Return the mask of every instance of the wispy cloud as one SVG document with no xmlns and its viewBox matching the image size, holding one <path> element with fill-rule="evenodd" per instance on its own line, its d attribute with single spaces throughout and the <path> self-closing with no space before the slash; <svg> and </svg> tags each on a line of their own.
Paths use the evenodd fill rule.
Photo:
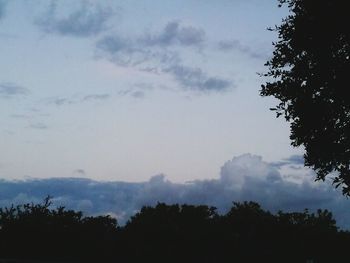
<svg viewBox="0 0 350 263">
<path fill-rule="evenodd" d="M 85 176 L 86 175 L 86 171 L 83 169 L 77 169 L 73 171 L 73 173 L 78 175 L 81 176 Z"/>
<path fill-rule="evenodd" d="M 225 52 L 233 50 L 236 50 L 247 55 L 252 58 L 258 59 L 262 59 L 266 60 L 268 57 L 270 52 L 264 52 L 260 50 L 256 49 L 253 48 L 248 45 L 242 43 L 241 41 L 237 40 L 223 40 L 225 41 L 220 41 L 217 46 L 219 50 Z"/>
<path fill-rule="evenodd" d="M 46 103 L 51 104 L 58 106 L 71 105 L 86 102 L 99 101 L 103 101 L 108 99 L 112 96 L 110 94 L 104 93 L 102 94 L 89 94 L 81 96 L 62 97 L 53 97 L 45 99 Z"/>
<path fill-rule="evenodd" d="M 174 65 L 165 69 L 164 68 L 164 72 L 171 74 L 178 83 L 180 83 L 183 88 L 198 91 L 202 91 L 206 92 L 213 91 L 219 92 L 227 90 L 230 87 L 232 87 L 232 83 L 228 80 L 217 77 L 213 77 L 209 76 L 203 72 L 200 68 L 195 68 L 187 67 L 179 65 Z"/>
<path fill-rule="evenodd" d="M 203 46 L 205 42 L 205 34 L 204 30 L 193 26 L 187 26 L 183 25 L 178 21 L 170 21 L 160 32 L 154 33 L 149 33 L 136 37 L 130 38 L 118 35 L 117 34 L 106 36 L 96 43 L 97 50 L 100 51 L 100 56 L 105 57 L 117 65 L 122 66 L 134 67 L 141 71 L 149 72 L 157 75 L 166 74 L 171 75 L 176 84 L 181 88 L 187 90 L 201 92 L 209 92 L 207 91 L 220 92 L 226 90 L 234 86 L 232 81 L 219 76 L 212 76 L 197 66 L 186 66 L 181 57 L 181 49 L 194 47 L 198 48 Z"/>
<path fill-rule="evenodd" d="M 182 25 L 177 21 L 170 21 L 164 28 L 161 32 L 154 34 L 148 34 L 141 38 L 140 42 L 147 46 L 159 46 L 163 47 L 175 45 L 186 46 L 197 46 L 204 43 L 205 37 L 205 30 L 191 26 L 186 26 Z"/>
<path fill-rule="evenodd" d="M 100 5 L 99 3 L 95 3 L 87 1 L 80 1 L 80 6 L 64 17 L 60 17 L 57 13 L 58 9 L 56 1 L 51 1 L 51 3 L 46 12 L 46 13 L 36 20 L 36 23 L 41 29 L 47 33 L 52 33 L 61 35 L 81 37 L 85 37 L 94 36 L 99 34 L 107 29 L 107 22 L 114 12 L 110 7 Z"/>
<path fill-rule="evenodd" d="M 56 106 L 60 106 L 69 104 L 73 104 L 74 103 L 71 99 L 67 98 L 57 97 L 58 98 L 53 98 L 49 100 L 50 105 L 51 104 L 55 104 Z"/>
<path fill-rule="evenodd" d="M 283 158 L 281 161 L 272 163 L 273 165 L 277 167 L 281 167 L 286 165 L 297 166 L 303 166 L 304 164 L 304 159 L 303 155 L 293 155 L 287 158 Z"/>
<path fill-rule="evenodd" d="M 280 169 L 268 162 L 264 162 L 260 156 L 245 154 L 233 158 L 222 165 L 219 178 L 208 180 L 198 180 L 186 183 L 174 183 L 168 180 L 162 174 L 154 176 L 148 181 L 139 183 L 119 182 L 100 182 L 87 179 L 73 178 L 57 178 L 23 181 L 0 181 L 0 190 L 1 194 L 0 207 L 12 203 L 26 202 L 34 200 L 40 200 L 48 194 L 55 196 L 54 204 L 76 209 L 82 209 L 89 214 L 116 214 L 121 224 L 125 222 L 128 218 L 144 205 L 154 205 L 158 202 L 175 203 L 205 204 L 217 207 L 220 212 L 225 212 L 231 207 L 232 201 L 239 201 L 252 200 L 261 203 L 263 207 L 275 212 L 279 210 L 290 211 L 301 211 L 306 208 L 313 210 L 320 208 L 332 210 L 340 226 L 350 229 L 350 213 L 348 207 L 348 201 L 337 191 L 330 184 L 314 182 L 314 173 L 310 171 L 297 175 L 282 173 Z M 299 182 L 294 181 L 293 176 L 299 177 Z"/>
<path fill-rule="evenodd" d="M 0 83 L 0 98 L 3 97 L 9 98 L 20 95 L 25 95 L 29 94 L 29 90 L 28 89 L 16 84 L 8 82 L 4 82 Z"/>
<path fill-rule="evenodd" d="M 87 95 L 82 98 L 82 101 L 86 101 L 97 100 L 102 101 L 100 100 L 105 100 L 109 98 L 110 98 L 110 94 L 89 94 L 91 95 Z"/>
</svg>

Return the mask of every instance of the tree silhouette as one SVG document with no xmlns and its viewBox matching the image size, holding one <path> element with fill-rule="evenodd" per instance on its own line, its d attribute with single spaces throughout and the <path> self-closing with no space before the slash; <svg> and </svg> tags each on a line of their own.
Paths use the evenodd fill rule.
<svg viewBox="0 0 350 263">
<path fill-rule="evenodd" d="M 67 210 L 62 207 L 51 209 L 51 202 L 48 197 L 42 204 L 27 204 L 0 209 L 0 262 L 51 262 L 163 262 L 224 262 L 305 262 L 310 259 L 316 262 L 341 262 L 344 253 L 350 244 L 350 232 L 339 231 L 331 213 L 326 210 L 319 210 L 315 213 L 311 213 L 307 210 L 300 212 L 280 212 L 274 214 L 261 208 L 259 204 L 252 202 L 234 203 L 231 209 L 225 214 L 221 215 L 217 213 L 215 208 L 202 205 L 175 204 L 171 205 L 160 203 L 153 207 L 145 206 L 122 227 L 117 227 L 117 221 L 108 216 L 84 217 L 80 211 Z"/>
<path fill-rule="evenodd" d="M 117 224 L 116 220 L 108 216 L 88 217 L 83 217 L 80 211 L 67 210 L 63 207 L 59 207 L 55 209 L 50 208 L 51 204 L 50 197 L 47 197 L 42 204 L 29 203 L 17 206 L 12 206 L 8 208 L 0 208 L 0 257 L 13 258 L 50 260 L 76 260 L 78 259 L 91 260 L 97 256 L 101 258 L 110 256 L 112 251 L 111 247 L 117 230 Z"/>
<path fill-rule="evenodd" d="M 291 13 L 283 20 L 282 24 L 270 30 L 278 31 L 279 40 L 274 45 L 273 57 L 266 64 L 269 70 L 264 76 L 268 78 L 268 82 L 262 86 L 261 96 L 273 96 L 280 101 L 276 108 L 272 108 L 278 116 L 283 115 L 290 124 L 292 146 L 305 146 L 305 165 L 314 169 L 317 174 L 317 180 L 324 180 L 330 173 L 335 172 L 333 182 L 336 187 L 342 186 L 344 194 L 350 195 L 350 97 L 348 93 L 349 86 L 348 75 L 350 71 L 350 39 L 349 20 L 347 1 L 324 0 L 320 1 L 296 0 L 279 0 L 280 5 L 287 4 Z"/>
</svg>

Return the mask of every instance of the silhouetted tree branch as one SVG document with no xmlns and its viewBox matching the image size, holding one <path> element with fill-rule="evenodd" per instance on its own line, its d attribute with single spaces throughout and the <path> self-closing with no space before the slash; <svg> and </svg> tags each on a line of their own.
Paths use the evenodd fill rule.
<svg viewBox="0 0 350 263">
<path fill-rule="evenodd" d="M 350 108 L 349 83 L 348 76 L 350 72 L 350 32 L 349 28 L 350 20 L 348 13 L 347 1 L 324 0 L 320 1 L 296 0 L 279 0 L 280 5 L 287 4 L 291 13 L 283 20 L 282 24 L 270 30 L 277 31 L 279 39 L 274 45 L 273 57 L 266 64 L 269 70 L 264 76 L 268 78 L 268 82 L 262 86 L 261 96 L 273 96 L 279 100 L 279 104 L 272 109 L 277 113 L 277 117 L 283 115 L 290 124 L 292 146 L 305 146 L 305 165 L 314 169 L 317 174 L 317 180 L 325 180 L 326 176 L 334 172 L 333 184 L 337 187 L 342 185 L 344 194 L 350 195 Z"/>
</svg>

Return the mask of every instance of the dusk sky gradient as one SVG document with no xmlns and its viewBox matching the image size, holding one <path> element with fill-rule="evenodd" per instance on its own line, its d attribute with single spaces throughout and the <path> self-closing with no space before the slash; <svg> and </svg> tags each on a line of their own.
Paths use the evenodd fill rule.
<svg viewBox="0 0 350 263">
<path fill-rule="evenodd" d="M 273 106 L 273 100 L 259 97 L 260 84 L 264 81 L 256 74 L 265 70 L 263 64 L 271 54 L 271 43 L 277 36 L 265 29 L 279 23 L 285 12 L 277 8 L 275 1 L 223 1 L 219 4 L 211 1 L 23 1 L 1 1 L 0 43 L 1 61 L 0 97 L 1 101 L 1 176 L 5 178 L 46 177 L 72 177 L 77 170 L 83 171 L 86 176 L 93 179 L 140 181 L 158 173 L 166 173 L 172 180 L 181 182 L 194 179 L 216 177 L 222 163 L 234 156 L 249 152 L 263 156 L 265 160 L 276 161 L 300 152 L 289 145 L 289 126 L 282 120 L 276 120 L 269 107 Z"/>
<path fill-rule="evenodd" d="M 161 183 L 169 183 L 177 191 L 179 185 L 186 188 L 186 198 L 173 194 L 174 200 L 192 202 L 186 182 L 196 182 L 192 187 L 208 184 L 219 193 L 220 187 L 233 186 L 224 193 L 227 205 L 235 198 L 258 199 L 271 208 L 289 208 L 287 203 L 270 203 L 282 193 L 261 190 L 257 196 L 243 191 L 250 179 L 263 188 L 269 182 L 280 182 L 272 185 L 286 190 L 285 200 L 293 200 L 293 192 L 300 192 L 297 208 L 305 208 L 303 202 L 309 192 L 315 191 L 316 205 L 336 207 L 341 215 L 346 205 L 331 188 L 313 180 L 313 172 L 302 167 L 303 149 L 290 147 L 289 124 L 269 110 L 277 102 L 271 98 L 262 98 L 259 94 L 261 84 L 266 80 L 257 74 L 267 71 L 264 64 L 272 54 L 272 42 L 277 40 L 277 34 L 266 29 L 277 24 L 288 14 L 286 8 L 277 8 L 277 2 L 272 0 L 170 1 L 92 1 L 0 0 L 0 183 L 0 187 L 13 180 L 47 180 L 54 177 L 75 177 L 101 182 L 116 181 L 141 184 L 132 184 L 132 192 L 154 182 L 155 177 Z M 17 200 L 15 194 L 1 197 L 1 203 Z M 327 193 L 327 202 L 322 204 L 322 193 Z M 112 207 L 102 211 L 90 210 L 90 212 L 112 212 Z M 196 202 L 211 200 L 202 196 Z M 85 196 L 82 201 L 94 203 Z M 135 209 L 143 204 L 136 202 Z M 30 199 L 28 192 L 23 196 Z M 14 181 L 24 184 L 28 181 Z"/>
</svg>

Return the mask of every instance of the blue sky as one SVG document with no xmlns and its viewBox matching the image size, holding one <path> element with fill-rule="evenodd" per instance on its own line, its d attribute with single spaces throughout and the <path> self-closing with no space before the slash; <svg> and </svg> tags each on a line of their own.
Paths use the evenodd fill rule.
<svg viewBox="0 0 350 263">
<path fill-rule="evenodd" d="M 272 42 L 276 40 L 276 34 L 265 29 L 280 23 L 288 13 L 286 9 L 277 7 L 277 2 L 272 0 L 170 1 L 80 1 L 0 0 L 0 189 L 0 205 L 33 200 L 40 200 L 47 194 L 53 194 L 56 201 L 91 214 L 110 213 L 124 220 L 144 204 L 152 204 L 157 201 L 197 203 L 209 203 L 224 211 L 235 200 L 255 200 L 273 211 L 322 207 L 335 210 L 341 225 L 347 227 L 346 220 L 350 217 L 345 199 L 327 183 L 314 182 L 314 172 L 302 167 L 302 149 L 291 148 L 289 138 L 289 125 L 282 119 L 276 119 L 274 113 L 268 110 L 278 102 L 270 98 L 259 97 L 260 86 L 265 80 L 257 75 L 267 70 L 263 65 L 272 53 Z"/>
<path fill-rule="evenodd" d="M 263 64 L 272 52 L 271 42 L 277 37 L 265 29 L 280 22 L 286 11 L 277 7 L 274 1 L 17 1 L 1 1 L 0 42 L 1 61 L 0 65 L 1 135 L 1 174 L 2 178 L 49 177 L 55 176 L 70 177 L 78 170 L 86 176 L 94 179 L 140 181 L 158 173 L 166 173 L 172 180 L 180 182 L 216 176 L 222 163 L 233 157 L 247 152 L 262 155 L 266 160 L 276 161 L 301 151 L 289 147 L 288 126 L 283 120 L 276 120 L 269 108 L 274 104 L 273 100 L 259 97 L 260 86 L 263 81 L 256 73 L 265 71 Z"/>
</svg>

